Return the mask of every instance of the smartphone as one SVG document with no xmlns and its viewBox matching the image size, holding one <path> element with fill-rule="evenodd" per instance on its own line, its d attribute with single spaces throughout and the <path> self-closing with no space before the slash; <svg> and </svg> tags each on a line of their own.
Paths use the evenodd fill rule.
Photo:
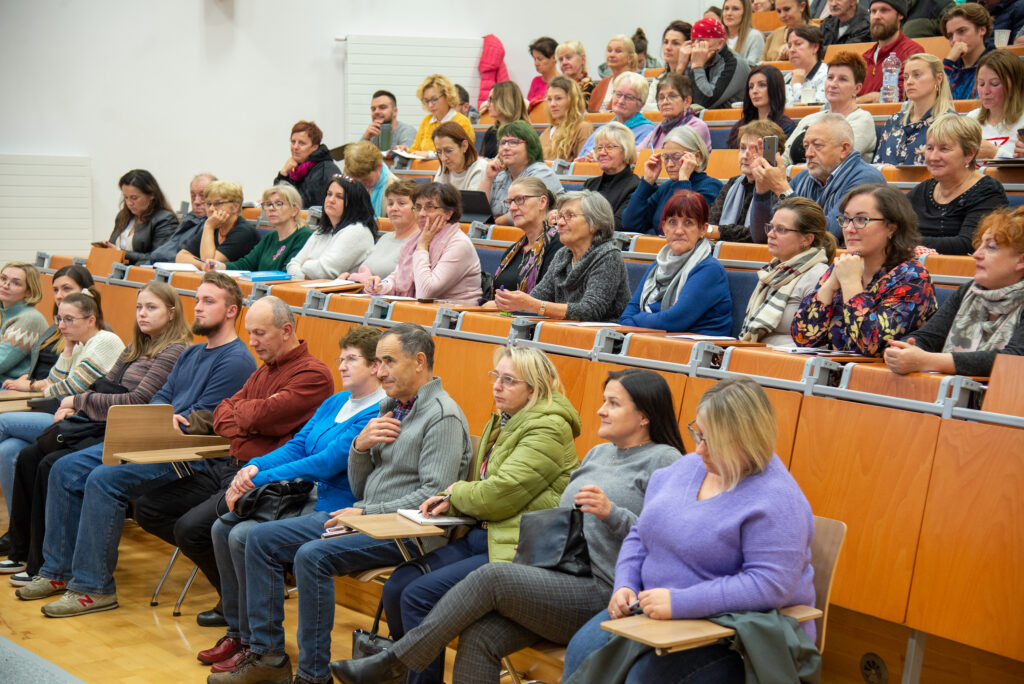
<svg viewBox="0 0 1024 684">
<path fill-rule="evenodd" d="M 1021 129 L 1017 129 L 1018 138 L 1023 141 L 1024 141 L 1024 128 L 1019 128 Z"/>
<path fill-rule="evenodd" d="M 777 166 L 778 140 L 777 136 L 766 136 L 762 139 L 763 143 L 763 156 L 771 166 Z"/>
<path fill-rule="evenodd" d="M 107 246 L 106 242 L 100 241 L 95 241 L 90 243 L 91 245 L 95 247 L 106 248 Z"/>
<path fill-rule="evenodd" d="M 379 148 L 383 150 L 388 150 L 391 146 L 392 123 L 382 123 L 380 127 L 379 142 Z"/>
</svg>

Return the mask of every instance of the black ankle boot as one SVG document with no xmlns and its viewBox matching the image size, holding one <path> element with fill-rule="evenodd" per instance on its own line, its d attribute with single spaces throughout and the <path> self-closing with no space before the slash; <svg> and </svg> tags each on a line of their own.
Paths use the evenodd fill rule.
<svg viewBox="0 0 1024 684">
<path fill-rule="evenodd" d="M 330 663 L 330 670 L 337 680 L 343 684 L 399 684 L 408 670 L 390 651 L 385 650 L 372 657 L 352 660 L 340 660 Z"/>
</svg>

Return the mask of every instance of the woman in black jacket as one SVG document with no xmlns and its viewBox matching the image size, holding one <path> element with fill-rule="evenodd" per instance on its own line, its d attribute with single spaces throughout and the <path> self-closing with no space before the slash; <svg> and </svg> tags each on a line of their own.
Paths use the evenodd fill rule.
<svg viewBox="0 0 1024 684">
<path fill-rule="evenodd" d="M 127 261 L 132 264 L 150 261 L 150 253 L 168 239 L 176 231 L 178 220 L 152 174 L 144 169 L 134 169 L 120 177 L 118 184 L 122 194 L 122 204 L 115 221 L 114 229 L 105 246 L 124 250 Z"/>
<path fill-rule="evenodd" d="M 274 185 L 284 182 L 290 184 L 299 191 L 304 207 L 319 206 L 324 198 L 332 177 L 342 172 L 332 159 L 330 151 L 322 142 L 323 131 L 313 121 L 299 121 L 292 128 L 290 140 L 290 155 L 274 180 Z"/>
</svg>

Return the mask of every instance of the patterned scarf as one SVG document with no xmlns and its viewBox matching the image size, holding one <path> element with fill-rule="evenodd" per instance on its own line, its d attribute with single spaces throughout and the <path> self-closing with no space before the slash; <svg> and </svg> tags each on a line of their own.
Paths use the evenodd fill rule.
<svg viewBox="0 0 1024 684">
<path fill-rule="evenodd" d="M 660 301 L 660 311 L 666 311 L 674 304 L 690 273 L 696 266 L 711 255 L 712 250 L 708 240 L 701 238 L 692 249 L 678 256 L 674 255 L 668 245 L 662 248 L 657 255 L 656 266 L 650 273 L 643 284 L 640 302 L 641 307 L 645 312 L 652 313 L 652 305 Z"/>
<path fill-rule="evenodd" d="M 745 317 L 739 338 L 742 341 L 756 341 L 774 331 L 779 325 L 788 300 L 804 273 L 817 264 L 827 262 L 825 251 L 822 247 L 812 247 L 783 262 L 775 257 L 758 272 L 759 283 L 755 288 L 747 305 Z"/>
<path fill-rule="evenodd" d="M 290 180 L 298 182 L 302 181 L 309 172 L 315 165 L 315 162 L 310 161 L 306 161 L 291 169 L 288 174 Z"/>
<path fill-rule="evenodd" d="M 545 219 L 542 232 L 532 247 L 526 252 L 518 271 L 519 289 L 524 292 L 531 292 L 537 281 L 542 259 L 547 241 L 556 235 L 557 227 L 548 224 Z M 525 234 L 508 253 L 504 256 L 495 275 L 496 279 L 504 270 L 520 251 L 525 250 L 528 240 Z"/>
<path fill-rule="evenodd" d="M 975 283 L 967 290 L 945 341 L 942 352 L 963 352 L 1001 350 L 1006 346 L 1014 331 L 1024 304 L 1024 280 L 1009 286 L 993 290 L 985 290 Z M 989 315 L 996 315 L 995 320 L 989 320 Z"/>
</svg>

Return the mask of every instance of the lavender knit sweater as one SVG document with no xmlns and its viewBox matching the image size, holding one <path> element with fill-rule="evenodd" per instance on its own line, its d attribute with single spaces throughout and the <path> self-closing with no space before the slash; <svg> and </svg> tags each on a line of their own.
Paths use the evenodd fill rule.
<svg viewBox="0 0 1024 684">
<path fill-rule="evenodd" d="M 629 587 L 636 591 L 651 588 L 670 588 L 673 618 L 700 618 L 728 611 L 767 610 L 797 604 L 814 605 L 813 569 L 810 563 L 810 545 L 813 534 L 813 518 L 807 499 L 776 455 L 763 472 L 745 478 L 732 490 L 699 502 L 696 497 L 707 471 L 697 454 L 688 454 L 672 465 L 655 472 L 650 479 L 642 512 L 621 548 L 615 574 L 615 589 Z M 809 637 L 814 638 L 814 621 L 803 623 Z"/>
</svg>

